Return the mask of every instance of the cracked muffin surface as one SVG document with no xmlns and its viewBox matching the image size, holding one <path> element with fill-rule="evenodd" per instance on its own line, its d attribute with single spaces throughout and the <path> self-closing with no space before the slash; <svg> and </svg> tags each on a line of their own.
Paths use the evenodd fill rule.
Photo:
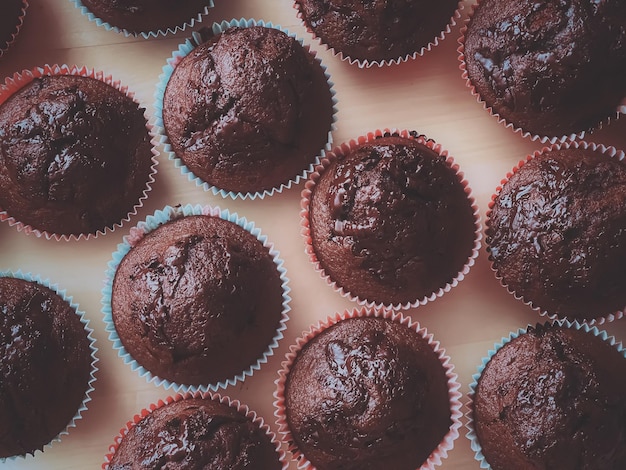
<svg viewBox="0 0 626 470">
<path fill-rule="evenodd" d="M 486 365 L 478 381 L 472 411 L 475 430 L 486 460 L 494 470 L 551 469 L 597 469 L 618 470 L 626 467 L 626 359 L 616 348 L 592 333 L 568 327 L 538 325 L 510 341 L 499 349 Z"/>
<path fill-rule="evenodd" d="M 244 28 L 232 27 L 198 45 L 176 65 L 165 89 L 163 100 L 163 124 L 173 150 L 194 175 L 219 189 L 245 193 L 260 192 L 280 186 L 304 172 L 326 145 L 331 128 L 333 109 L 331 91 L 320 63 L 295 39 L 275 28 L 259 26 Z"/>
<path fill-rule="evenodd" d="M 282 468 L 277 451 L 268 434 L 244 415 L 233 408 L 209 398 L 192 397 L 169 403 L 154 410 L 134 425 L 122 439 L 107 468 L 111 470 L 155 470 L 159 469 L 178 470 L 217 469 L 242 470 L 247 469 L 278 470 Z"/>
<path fill-rule="evenodd" d="M 528 302 L 551 315 L 576 319 L 593 319 L 614 313 L 626 308 L 626 206 L 626 163 L 618 158 L 609 156 L 598 150 L 578 148 L 558 149 L 552 148 L 527 161 L 513 173 L 493 199 L 493 204 L 488 216 L 486 233 L 487 249 L 494 268 L 508 288 Z"/>
<path fill-rule="evenodd" d="M 324 330 L 309 340 L 297 354 L 286 378 L 284 407 L 288 425 L 297 447 L 317 469 L 366 469 L 371 470 L 385 468 L 412 470 L 419 468 L 439 444 L 452 424 L 446 372 L 437 354 L 429 343 L 414 330 L 400 323 L 388 319 L 375 317 L 357 317 L 340 321 Z"/>
<path fill-rule="evenodd" d="M 347 154 L 333 160 L 321 173 L 311 195 L 309 221 L 312 245 L 318 260 L 329 277 L 346 291 L 368 301 L 390 304 L 413 302 L 422 299 L 443 288 L 457 276 L 471 256 L 475 238 L 475 220 L 471 202 L 455 170 L 447 164 L 446 158 L 414 139 L 397 136 L 386 136 L 355 146 Z"/>
<path fill-rule="evenodd" d="M 20 222 L 39 230 L 51 233 L 69 235 L 92 234 L 118 224 L 138 205 L 149 183 L 152 164 L 152 147 L 143 108 L 125 94 L 100 80 L 76 75 L 53 75 L 34 79 L 10 96 L 0 107 L 0 192 L 0 208 Z"/>
<path fill-rule="evenodd" d="M 197 215 L 176 218 L 146 234 L 122 259 L 113 279 L 111 302 L 112 315 L 116 330 L 125 349 L 138 363 L 160 378 L 183 384 L 213 384 L 230 379 L 255 364 L 269 347 L 281 321 L 283 295 L 282 282 L 278 269 L 267 248 L 253 235 L 235 223 L 217 217 Z"/>
<path fill-rule="evenodd" d="M 483 0 L 478 6 L 468 24 L 464 42 L 465 64 L 470 81 L 482 99 L 495 113 L 522 130 L 541 136 L 560 136 L 574 134 L 594 128 L 615 114 L 626 94 L 626 4 L 621 0 L 593 1 L 589 0 Z"/>
</svg>

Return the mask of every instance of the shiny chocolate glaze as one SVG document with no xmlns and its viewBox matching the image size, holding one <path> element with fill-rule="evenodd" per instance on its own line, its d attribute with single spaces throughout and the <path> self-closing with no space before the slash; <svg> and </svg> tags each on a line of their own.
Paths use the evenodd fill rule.
<svg viewBox="0 0 626 470">
<path fill-rule="evenodd" d="M 564 327 L 548 327 L 538 326 L 506 344 L 493 356 L 485 368 L 478 382 L 473 409 L 474 426 L 485 457 L 493 470 L 545 469 L 580 470 L 602 469 L 615 470 L 626 468 L 626 359 L 617 349 L 593 334 Z"/>
<path fill-rule="evenodd" d="M 609 314 L 626 307 L 626 192 L 626 163 L 597 151 L 578 149 L 546 151 L 525 164 L 512 175 L 495 198 L 486 233 L 488 248 L 495 269 L 509 288 L 537 307 L 562 317 L 585 318 L 589 319 Z"/>
<path fill-rule="evenodd" d="M 553 136 L 567 135 L 590 129 L 615 114 L 620 103 L 626 95 L 626 3 L 621 0 L 506 0 L 483 0 L 475 11 L 465 35 L 465 62 L 470 81 L 487 105 L 502 117 L 516 126 L 533 134 Z"/>
<path fill-rule="evenodd" d="M 377 469 L 385 467 L 401 470 L 414 470 L 420 467 L 440 442 L 451 424 L 446 375 L 441 363 L 429 344 L 413 330 L 399 323 L 380 318 L 356 318 L 342 321 L 328 328 L 310 340 L 298 354 L 287 377 L 285 388 L 285 409 L 289 427 L 298 448 L 317 469 Z"/>
</svg>

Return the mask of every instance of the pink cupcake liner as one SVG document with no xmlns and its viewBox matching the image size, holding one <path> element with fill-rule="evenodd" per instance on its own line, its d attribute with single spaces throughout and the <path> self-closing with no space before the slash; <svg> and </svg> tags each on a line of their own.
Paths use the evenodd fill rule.
<svg viewBox="0 0 626 470">
<path fill-rule="evenodd" d="M 288 466 L 288 460 L 286 457 L 286 452 L 281 449 L 281 444 L 274 433 L 260 416 L 246 405 L 237 400 L 234 400 L 227 396 L 223 396 L 217 393 L 205 392 L 198 391 L 194 393 L 188 392 L 183 394 L 179 393 L 174 396 L 169 396 L 163 400 L 154 403 L 143 409 L 130 420 L 126 424 L 115 438 L 113 443 L 109 447 L 108 452 L 105 456 L 105 460 L 101 467 L 102 470 L 109 470 L 109 465 L 121 442 L 131 429 L 147 416 L 155 410 L 172 403 L 191 398 L 202 399 L 209 399 L 234 409 L 251 421 L 259 428 L 266 433 L 276 448 L 283 470 L 287 470 Z"/>
<path fill-rule="evenodd" d="M 296 446 L 287 421 L 285 406 L 285 383 L 294 361 L 305 344 L 326 329 L 343 320 L 360 317 L 374 317 L 383 318 L 397 322 L 413 330 L 426 340 L 438 356 L 446 372 L 452 424 L 439 445 L 422 465 L 419 470 L 431 470 L 440 465 L 454 446 L 454 442 L 458 437 L 462 414 L 461 409 L 462 405 L 461 401 L 460 384 L 453 365 L 438 341 L 423 327 L 417 322 L 412 321 L 410 317 L 404 316 L 401 312 L 360 307 L 360 309 L 347 310 L 342 313 L 336 313 L 325 320 L 311 326 L 310 330 L 303 333 L 289 349 L 278 373 L 278 377 L 275 382 L 276 386 L 274 393 L 274 413 L 279 432 L 293 457 L 298 463 L 296 468 L 301 469 L 315 470 L 314 466 Z"/>
<path fill-rule="evenodd" d="M 460 36 L 457 41 L 459 45 L 457 49 L 459 64 L 462 79 L 464 80 L 471 93 L 482 106 L 492 117 L 496 118 L 497 122 L 502 125 L 525 138 L 542 143 L 554 144 L 558 142 L 572 141 L 578 139 L 583 139 L 587 133 L 592 131 L 582 131 L 568 135 L 556 136 L 534 134 L 519 127 L 504 118 L 485 102 L 470 80 L 466 66 L 465 55 L 465 36 L 470 22 L 476 10 L 482 1 L 479 0 L 472 5 L 467 18 L 460 32 Z M 594 127 L 595 132 L 610 124 L 612 119 L 618 119 L 622 113 L 626 113 L 626 97 L 621 105 L 617 108 L 613 116 L 608 116 Z"/>
<path fill-rule="evenodd" d="M 457 8 L 451 17 L 449 22 L 442 31 L 427 44 L 416 51 L 397 58 L 382 60 L 370 60 L 353 58 L 334 48 L 325 43 L 306 22 L 302 13 L 299 0 L 294 0 L 293 7 L 296 10 L 298 18 L 307 31 L 319 45 L 325 48 L 341 61 L 347 62 L 351 65 L 355 65 L 361 68 L 382 67 L 400 64 L 420 57 L 437 47 L 450 33 L 461 17 L 461 13 L 464 8 L 463 0 L 458 2 Z"/>
<path fill-rule="evenodd" d="M 301 194 L 301 234 L 305 241 L 305 252 L 308 256 L 315 269 L 331 288 L 344 297 L 368 308 L 404 310 L 420 306 L 441 297 L 459 284 L 469 272 L 479 254 L 482 236 L 479 209 L 471 195 L 471 190 L 463 174 L 454 160 L 442 146 L 427 138 L 412 131 L 392 129 L 374 131 L 344 143 L 336 147 L 330 152 L 324 155 L 321 162 L 310 175 Z M 440 155 L 445 156 L 447 165 L 455 171 L 470 201 L 475 219 L 474 247 L 466 263 L 452 281 L 429 295 L 411 302 L 394 304 L 386 304 L 369 300 L 353 294 L 338 284 L 326 271 L 318 259 L 312 244 L 310 224 L 310 205 L 312 192 L 322 174 L 333 161 L 344 156 L 357 146 L 374 141 L 378 138 L 392 135 L 413 139 L 426 146 Z"/>
<path fill-rule="evenodd" d="M 15 31 L 11 35 L 11 36 L 5 44 L 0 43 L 0 60 L 8 50 L 15 42 L 21 29 L 23 25 L 24 20 L 29 4 L 27 0 L 22 0 L 23 6 L 19 17 L 15 26 Z"/>
<path fill-rule="evenodd" d="M 72 419 L 67 423 L 66 427 L 46 444 L 35 450 L 24 455 L 20 455 L 4 458 L 0 458 L 0 463 L 26 459 L 29 456 L 34 456 L 39 452 L 44 453 L 45 449 L 51 446 L 56 442 L 60 442 L 63 436 L 68 435 L 71 429 L 77 426 L 79 420 L 81 420 L 84 412 L 88 410 L 88 404 L 91 400 L 91 394 L 95 391 L 96 374 L 99 370 L 96 364 L 99 360 L 96 354 L 99 351 L 95 344 L 96 341 L 93 335 L 94 331 L 89 325 L 89 321 L 79 307 L 73 300 L 71 296 L 67 295 L 66 290 L 61 290 L 56 284 L 52 284 L 48 279 L 43 280 L 40 276 L 29 273 L 24 273 L 19 270 L 14 272 L 8 271 L 0 272 L 0 277 L 10 277 L 36 283 L 41 285 L 51 290 L 68 303 L 78 316 L 84 327 L 89 344 L 91 361 L 91 370 L 89 379 L 83 400 Z"/>
<path fill-rule="evenodd" d="M 239 192 L 222 189 L 205 181 L 199 176 L 195 175 L 175 153 L 165 130 L 163 119 L 163 99 L 167 85 L 176 67 L 184 57 L 205 41 L 202 31 L 196 32 L 176 49 L 163 68 L 155 92 L 155 126 L 159 139 L 168 157 L 188 180 L 217 196 L 234 200 L 239 199 L 264 199 L 298 184 L 311 173 L 320 160 L 320 155 L 331 148 L 333 141 L 332 132 L 336 129 L 337 109 L 337 101 L 334 85 L 326 67 L 317 56 L 316 52 L 304 44 L 303 40 L 280 26 L 261 20 L 240 18 L 213 24 L 211 30 L 213 35 L 217 35 L 230 28 L 234 27 L 247 28 L 257 26 L 277 29 L 298 41 L 305 51 L 311 55 L 322 69 L 330 90 L 332 107 L 332 116 L 326 142 L 317 155 L 311 156 L 312 162 L 289 180 L 272 188 L 254 192 Z"/>
<path fill-rule="evenodd" d="M 179 25 L 174 25 L 161 30 L 134 32 L 112 25 L 100 18 L 90 11 L 88 7 L 83 4 L 81 0 L 70 0 L 80 11 L 82 15 L 86 16 L 88 20 L 95 23 L 98 27 L 102 27 L 108 31 L 112 31 L 116 33 L 122 34 L 127 37 L 141 37 L 146 39 L 162 37 L 184 31 L 188 28 L 192 28 L 202 22 L 204 17 L 208 15 L 209 11 L 214 5 L 212 1 L 194 16 L 184 23 Z"/>
<path fill-rule="evenodd" d="M 479 464 L 481 469 L 491 469 L 490 465 L 485 458 L 482 452 L 482 448 L 475 430 L 473 414 L 474 410 L 474 400 L 479 380 L 485 368 L 493 356 L 506 344 L 510 342 L 514 339 L 526 333 L 531 325 L 529 325 L 525 328 L 521 328 L 516 331 L 509 334 L 508 337 L 504 337 L 489 350 L 477 368 L 477 372 L 472 375 L 472 381 L 469 386 L 469 390 L 466 403 L 467 410 L 465 414 L 466 420 L 466 437 L 470 442 L 470 446 L 475 455 L 475 459 Z M 626 350 L 623 349 L 622 343 L 617 341 L 614 336 L 609 336 L 606 331 L 600 330 L 595 326 L 592 326 L 584 322 L 562 320 L 544 322 L 543 326 L 555 325 L 584 331 L 600 338 L 615 348 L 626 357 Z"/>
<path fill-rule="evenodd" d="M 9 214 L 9 212 L 0 207 L 0 222 L 4 221 L 19 231 L 48 239 L 69 241 L 95 238 L 113 231 L 129 221 L 131 217 L 137 214 L 152 188 L 157 170 L 159 151 L 157 150 L 158 140 L 148 113 L 144 109 L 144 116 L 146 120 L 146 127 L 151 139 L 152 165 L 141 197 L 134 205 L 130 212 L 121 220 L 110 227 L 106 227 L 94 233 L 68 234 L 58 234 L 38 229 L 22 222 Z M 3 85 L 0 85 L 0 106 L 4 103 L 10 96 L 35 79 L 45 76 L 64 75 L 71 75 L 92 78 L 103 82 L 119 91 L 134 101 L 141 108 L 140 104 L 135 98 L 133 92 L 119 82 L 103 72 L 88 68 L 84 66 L 52 65 L 46 65 L 30 70 L 25 70 L 20 73 L 16 72 L 12 77 L 8 77 Z"/>
<path fill-rule="evenodd" d="M 247 378 L 251 376 L 265 364 L 274 353 L 280 340 L 284 337 L 290 310 L 289 281 L 283 261 L 273 245 L 255 224 L 226 209 L 222 210 L 216 206 L 188 205 L 182 206 L 166 206 L 163 210 L 159 210 L 131 229 L 129 233 L 118 246 L 107 266 L 101 300 L 103 317 L 105 329 L 109 334 L 109 339 L 120 357 L 135 371 L 148 382 L 180 393 L 216 391 L 242 382 Z M 120 339 L 113 320 L 111 302 L 113 282 L 117 268 L 124 257 L 145 235 L 171 220 L 192 215 L 205 215 L 222 218 L 238 225 L 252 234 L 267 248 L 275 264 L 282 283 L 282 308 L 281 319 L 274 336 L 261 356 L 247 368 L 224 381 L 199 385 L 190 385 L 179 383 L 164 379 L 156 375 L 138 363 L 125 348 Z"/>
<path fill-rule="evenodd" d="M 582 149 L 601 152 L 611 158 L 616 158 L 619 160 L 624 160 L 625 156 L 624 152 L 611 146 L 607 147 L 601 144 L 589 143 L 582 141 L 574 141 L 555 144 L 544 147 L 523 159 L 502 179 L 491 198 L 486 215 L 486 226 L 488 227 L 495 201 L 502 189 L 505 183 L 521 168 L 528 162 L 534 158 L 546 152 L 556 150 L 573 148 L 574 149 Z M 508 285 L 498 271 L 493 265 L 494 261 L 490 253 L 489 242 L 487 239 L 487 250 L 492 271 L 502 287 L 503 287 L 516 299 L 522 302 L 541 315 L 552 321 L 564 320 L 563 318 L 556 315 L 545 310 L 512 289 Z M 602 325 L 623 318 L 626 311 L 626 305 L 622 310 L 599 316 L 589 320 L 584 321 L 590 325 Z"/>
</svg>

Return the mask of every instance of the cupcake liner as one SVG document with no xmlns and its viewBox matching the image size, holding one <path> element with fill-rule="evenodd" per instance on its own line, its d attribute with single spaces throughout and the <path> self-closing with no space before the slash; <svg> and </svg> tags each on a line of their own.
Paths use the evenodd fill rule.
<svg viewBox="0 0 626 470">
<path fill-rule="evenodd" d="M 525 138 L 545 144 L 553 144 L 558 142 L 573 141 L 577 139 L 583 139 L 588 132 L 591 133 L 591 130 L 568 134 L 569 135 L 556 136 L 535 134 L 524 129 L 505 119 L 483 100 L 480 94 L 471 82 L 466 66 L 465 53 L 465 36 L 467 32 L 468 26 L 476 10 L 482 1 L 478 0 L 471 7 L 467 18 L 460 32 L 460 36 L 457 41 L 459 45 L 457 49 L 459 64 L 462 79 L 464 80 L 471 93 L 482 106 L 492 117 L 496 118 L 498 123 L 502 125 Z M 610 123 L 611 119 L 615 119 L 619 118 L 620 114 L 626 112 L 626 100 L 616 110 L 614 116 L 608 116 L 602 121 L 597 123 L 593 130 L 598 131 Z"/>
<path fill-rule="evenodd" d="M 96 374 L 99 370 L 96 364 L 99 360 L 96 355 L 98 350 L 95 344 L 96 341 L 93 335 L 94 330 L 89 327 L 89 321 L 86 317 L 84 312 L 80 311 L 78 304 L 74 303 L 72 297 L 67 295 L 66 290 L 60 290 L 56 284 L 52 284 L 48 279 L 43 280 L 39 275 L 35 275 L 18 270 L 14 272 L 10 271 L 0 272 L 0 277 L 9 277 L 37 283 L 49 289 L 54 292 L 67 302 L 79 317 L 83 325 L 90 344 L 91 356 L 91 369 L 90 376 L 84 398 L 75 415 L 61 432 L 48 443 L 37 449 L 24 455 L 20 455 L 4 458 L 0 458 L 0 463 L 23 459 L 27 458 L 28 455 L 34 456 L 37 452 L 45 452 L 46 448 L 51 446 L 56 442 L 60 442 L 63 436 L 69 434 L 70 429 L 76 427 L 78 421 L 82 418 L 82 414 L 88 409 L 88 404 L 91 400 L 91 394 L 95 389 Z"/>
<path fill-rule="evenodd" d="M 29 4 L 27 0 L 22 0 L 23 6 L 19 17 L 15 26 L 15 30 L 5 44 L 0 43 L 0 60 L 8 50 L 15 42 L 21 29 L 23 25 L 24 20 Z"/>
<path fill-rule="evenodd" d="M 461 13 L 464 8 L 464 1 L 459 1 L 456 9 L 445 28 L 425 46 L 416 51 L 397 58 L 381 60 L 372 60 L 353 58 L 334 48 L 325 43 L 306 22 L 302 13 L 300 6 L 300 0 L 294 0 L 293 7 L 296 10 L 298 18 L 307 31 L 319 45 L 323 47 L 333 55 L 342 61 L 347 62 L 351 65 L 355 65 L 360 68 L 383 67 L 400 64 L 420 57 L 437 47 L 450 33 L 461 17 Z"/>
<path fill-rule="evenodd" d="M 157 149 L 158 141 L 147 111 L 143 110 L 146 121 L 146 127 L 151 139 L 152 165 L 142 195 L 125 217 L 111 227 L 106 227 L 93 233 L 69 234 L 58 234 L 35 228 L 18 220 L 0 207 L 0 222 L 4 221 L 13 226 L 19 231 L 48 239 L 69 241 L 95 238 L 113 231 L 129 221 L 143 205 L 150 191 L 155 180 L 159 153 Z M 24 70 L 20 73 L 16 72 L 12 77 L 7 77 L 4 84 L 0 86 L 0 106 L 4 103 L 10 96 L 35 79 L 45 76 L 64 75 L 71 75 L 92 78 L 103 82 L 119 91 L 134 101 L 141 108 L 140 104 L 135 98 L 133 92 L 119 82 L 103 72 L 76 66 L 60 65 L 46 65 L 29 70 Z"/>
<path fill-rule="evenodd" d="M 307 176 L 320 161 L 320 155 L 316 155 L 313 162 L 299 174 L 295 175 L 292 179 L 273 188 L 255 192 L 238 192 L 221 189 L 204 181 L 190 170 L 175 153 L 166 134 L 163 119 L 163 99 L 168 82 L 179 62 L 197 46 L 205 42 L 202 32 L 196 32 L 175 50 L 163 68 L 156 87 L 154 105 L 156 121 L 155 125 L 161 143 L 170 160 L 174 161 L 175 166 L 180 169 L 182 175 L 206 191 L 211 191 L 213 195 L 217 195 L 234 200 L 238 198 L 244 199 L 263 199 L 290 188 L 292 185 L 296 185 Z M 307 52 L 311 54 L 322 68 L 329 86 L 333 106 L 331 127 L 328 133 L 328 138 L 324 148 L 318 149 L 321 154 L 330 149 L 333 141 L 332 133 L 336 128 L 337 101 L 333 83 L 325 65 L 317 57 L 317 53 L 302 42 L 304 41 L 280 26 L 262 20 L 248 19 L 242 18 L 238 20 L 223 21 L 212 25 L 212 35 L 217 35 L 232 27 L 248 28 L 255 26 L 260 26 L 278 29 L 299 42 Z"/>
<path fill-rule="evenodd" d="M 572 142 L 565 142 L 546 146 L 523 159 L 502 179 L 500 184 L 491 198 L 486 215 L 486 227 L 489 228 L 489 224 L 492 212 L 495 202 L 503 187 L 512 176 L 523 167 L 525 163 L 546 152 L 563 149 L 581 149 L 601 152 L 611 158 L 616 158 L 619 160 L 624 160 L 625 156 L 624 152 L 611 146 L 607 147 L 601 144 L 589 143 L 582 141 L 576 141 Z M 563 318 L 547 311 L 526 298 L 522 295 L 517 293 L 507 284 L 494 266 L 494 261 L 490 251 L 489 242 L 488 238 L 486 244 L 492 271 L 502 287 L 504 287 L 515 299 L 519 300 L 541 315 L 552 321 L 555 321 Z M 624 317 L 626 309 L 626 304 L 623 309 L 591 319 L 583 320 L 590 325 L 602 325 Z"/>
<path fill-rule="evenodd" d="M 183 24 L 169 27 L 152 31 L 133 32 L 126 29 L 115 26 L 98 17 L 90 11 L 88 7 L 83 4 L 81 0 L 70 0 L 80 11 L 82 15 L 86 16 L 88 20 L 94 22 L 98 27 L 102 27 L 108 31 L 112 31 L 116 33 L 120 33 L 127 37 L 141 37 L 146 39 L 162 37 L 184 31 L 188 28 L 192 28 L 202 21 L 204 17 L 208 15 L 209 11 L 214 5 L 213 0 L 198 13 Z"/>
<path fill-rule="evenodd" d="M 148 408 L 144 408 L 129 421 L 126 424 L 115 438 L 113 444 L 109 446 L 109 451 L 105 456 L 105 462 L 101 465 L 102 470 L 109 470 L 109 465 L 123 438 L 127 435 L 130 430 L 144 418 L 157 409 L 175 402 L 191 398 L 210 399 L 224 405 L 226 405 L 236 410 L 256 425 L 267 434 L 273 444 L 275 445 L 283 470 L 287 470 L 288 466 L 288 461 L 286 457 L 286 453 L 281 449 L 281 444 L 264 420 L 246 405 L 237 400 L 234 400 L 227 396 L 223 396 L 217 393 L 195 391 L 195 393 L 188 392 L 184 394 L 180 393 L 174 396 L 169 396 L 164 400 L 160 400 L 156 403 L 150 404 Z"/>
<path fill-rule="evenodd" d="M 485 469 L 490 469 L 491 467 L 483 455 L 481 446 L 474 428 L 473 411 L 473 403 L 478 382 L 485 368 L 493 356 L 506 344 L 518 337 L 526 333 L 531 325 L 529 325 L 525 328 L 521 328 L 514 332 L 511 332 L 508 337 L 504 337 L 498 342 L 487 352 L 487 356 L 482 359 L 481 363 L 478 367 L 476 373 L 472 375 L 472 381 L 469 386 L 469 391 L 467 397 L 467 411 L 465 414 L 467 420 L 465 425 L 466 429 L 466 436 L 470 442 L 471 450 L 474 452 L 476 461 L 480 464 L 480 468 Z M 616 348 L 626 357 L 626 351 L 623 347 L 621 342 L 617 342 L 615 337 L 608 335 L 606 331 L 600 330 L 596 327 L 583 322 L 563 320 L 545 322 L 543 326 L 557 325 L 563 327 L 572 328 L 590 333 L 600 338 Z"/>
<path fill-rule="evenodd" d="M 429 332 L 417 322 L 412 321 L 410 317 L 404 315 L 400 312 L 377 309 L 369 309 L 362 307 L 360 309 L 346 310 L 342 313 L 336 313 L 325 320 L 311 326 L 310 330 L 303 333 L 289 349 L 278 373 L 278 377 L 275 382 L 276 386 L 274 393 L 274 413 L 279 432 L 294 458 L 298 462 L 297 469 L 316 470 L 313 465 L 297 447 L 288 425 L 285 407 L 285 383 L 294 361 L 297 356 L 306 343 L 331 326 L 343 320 L 360 317 L 374 317 L 383 318 L 397 322 L 413 330 L 426 340 L 438 356 L 446 372 L 452 424 L 441 442 L 419 469 L 423 470 L 432 469 L 443 464 L 442 460 L 446 458 L 454 446 L 454 442 L 459 435 L 462 415 L 460 385 L 458 381 L 458 376 L 454 371 L 454 367 L 445 351 Z"/>
<path fill-rule="evenodd" d="M 194 205 L 189 204 L 184 206 L 167 206 L 163 209 L 159 210 L 131 229 L 129 233 L 118 246 L 107 266 L 105 274 L 105 285 L 102 291 L 102 311 L 109 338 L 118 354 L 123 360 L 128 365 L 149 383 L 179 392 L 214 391 L 244 381 L 246 377 L 251 376 L 274 354 L 274 350 L 283 336 L 283 332 L 286 328 L 286 323 L 289 319 L 290 303 L 288 280 L 284 266 L 283 260 L 279 258 L 279 253 L 255 225 L 244 217 L 240 217 L 235 213 L 231 213 L 226 209 L 222 210 L 218 207 Z M 112 286 L 116 270 L 124 257 L 145 235 L 171 220 L 192 215 L 205 215 L 222 218 L 238 225 L 252 234 L 268 249 L 269 253 L 277 267 L 282 283 L 282 303 L 283 309 L 280 323 L 275 335 L 262 356 L 253 364 L 245 370 L 227 380 L 212 384 L 192 385 L 177 383 L 158 377 L 141 365 L 127 352 L 120 339 L 113 321 L 111 304 Z"/>
<path fill-rule="evenodd" d="M 325 154 L 320 164 L 315 167 L 315 171 L 310 175 L 301 194 L 301 234 L 305 241 L 305 252 L 316 270 L 329 286 L 343 297 L 369 308 L 403 310 L 419 307 L 442 296 L 458 285 L 469 272 L 478 256 L 481 245 L 482 233 L 479 211 L 463 173 L 453 159 L 441 145 L 428 138 L 413 131 L 391 129 L 375 130 L 375 131 L 351 140 L 336 147 L 330 152 Z M 369 300 L 353 294 L 341 286 L 328 274 L 319 261 L 312 244 L 310 222 L 310 205 L 312 192 L 322 174 L 333 161 L 344 156 L 356 147 L 373 141 L 381 137 L 387 137 L 391 135 L 414 139 L 440 155 L 445 156 L 447 165 L 455 171 L 470 201 L 475 219 L 474 247 L 466 263 L 456 276 L 447 284 L 429 295 L 411 302 L 394 304 L 386 304 Z"/>
</svg>

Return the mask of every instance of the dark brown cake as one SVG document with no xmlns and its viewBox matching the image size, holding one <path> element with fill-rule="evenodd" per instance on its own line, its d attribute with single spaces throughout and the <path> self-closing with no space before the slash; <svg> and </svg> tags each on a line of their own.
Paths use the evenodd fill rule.
<svg viewBox="0 0 626 470">
<path fill-rule="evenodd" d="M 79 409 L 88 389 L 92 360 L 88 335 L 79 317 L 71 305 L 50 289 L 35 282 L 9 277 L 0 277 L 0 349 L 2 356 L 0 363 L 0 458 L 32 454 L 51 441 L 66 428 Z"/>
<path fill-rule="evenodd" d="M 446 162 L 446 158 L 413 138 L 389 136 L 355 146 L 344 156 L 334 160 L 324 169 L 311 194 L 309 219 L 312 246 L 319 262 L 330 279 L 354 296 L 378 303 L 393 304 L 412 302 L 423 299 L 452 282 L 471 257 L 475 239 L 475 219 L 471 203 L 457 174 Z"/>
<path fill-rule="evenodd" d="M 619 0 L 590 1 L 584 0 L 560 1 L 556 0 L 481 0 L 466 29 L 464 44 L 464 59 L 469 79 L 482 99 L 496 113 L 516 127 L 535 135 L 556 137 L 578 133 L 595 127 L 602 121 L 615 114 L 626 92 L 626 2 Z"/>
<path fill-rule="evenodd" d="M 116 330 L 125 349 L 137 362 L 156 376 L 173 382 L 192 385 L 213 384 L 231 379 L 256 363 L 268 348 L 281 322 L 283 290 L 279 272 L 267 248 L 252 234 L 236 224 L 220 218 L 200 215 L 175 219 L 150 232 L 135 245 L 120 262 L 112 286 L 112 315 Z"/>
<path fill-rule="evenodd" d="M 596 150 L 553 147 L 527 162 L 513 174 L 495 197 L 487 222 L 487 245 L 494 268 L 508 288 L 547 313 L 564 317 L 591 319 L 607 315 L 626 308 L 626 163 Z"/>
<path fill-rule="evenodd" d="M 287 183 L 308 168 L 326 145 L 331 128 L 333 109 L 331 92 L 321 65 L 298 41 L 279 30 L 270 27 L 255 26 L 247 28 L 230 28 L 198 46 L 180 61 L 174 70 L 165 90 L 163 104 L 163 120 L 166 133 L 175 153 L 196 177 L 220 189 L 244 193 L 262 192 Z"/>
<path fill-rule="evenodd" d="M 154 32 L 184 25 L 204 11 L 205 7 L 211 6 L 212 2 L 208 0 L 81 0 L 83 4 L 93 15 L 111 25 L 135 34 L 143 32 Z"/>
<path fill-rule="evenodd" d="M 282 468 L 278 453 L 268 434 L 235 409 L 208 398 L 187 398 L 157 408 L 134 425 L 123 438 L 108 466 L 108 470 L 149 470 L 165 468 L 169 470 L 186 469 L 216 469 L 241 470 L 245 469 L 278 470 Z"/>
<path fill-rule="evenodd" d="M 34 79 L 8 98 L 0 108 L 0 208 L 20 222 L 39 230 L 62 235 L 92 234 L 121 222 L 139 203 L 147 186 L 152 164 L 151 142 L 143 112 L 133 100 L 111 86 L 99 80 L 75 75 L 54 75 Z"/>
<path fill-rule="evenodd" d="M 483 455 L 493 470 L 557 469 L 562 470 L 620 470 L 626 468 L 626 359 L 616 348 L 593 334 L 571 328 L 538 326 L 512 340 L 499 349 L 487 364 L 478 382 L 473 405 L 473 422 Z"/>
<path fill-rule="evenodd" d="M 20 23 L 20 19 L 24 14 L 26 6 L 23 0 L 2 0 L 0 7 L 0 57 L 1 57 L 18 31 Z"/>
<path fill-rule="evenodd" d="M 343 320 L 326 329 L 308 341 L 297 355 L 286 378 L 284 410 L 295 445 L 318 470 L 338 469 L 349 470 L 381 469 L 414 470 L 422 465 L 441 442 L 452 424 L 446 373 L 437 355 L 427 341 L 414 330 L 394 321 L 375 317 L 362 317 Z"/>
<path fill-rule="evenodd" d="M 296 0 L 297 6 L 305 23 L 323 43 L 352 59 L 372 61 L 380 61 L 398 59 L 420 51 L 444 32 L 451 20 L 458 6 L 458 0 L 399 0 L 391 2 L 386 0 Z"/>
</svg>

